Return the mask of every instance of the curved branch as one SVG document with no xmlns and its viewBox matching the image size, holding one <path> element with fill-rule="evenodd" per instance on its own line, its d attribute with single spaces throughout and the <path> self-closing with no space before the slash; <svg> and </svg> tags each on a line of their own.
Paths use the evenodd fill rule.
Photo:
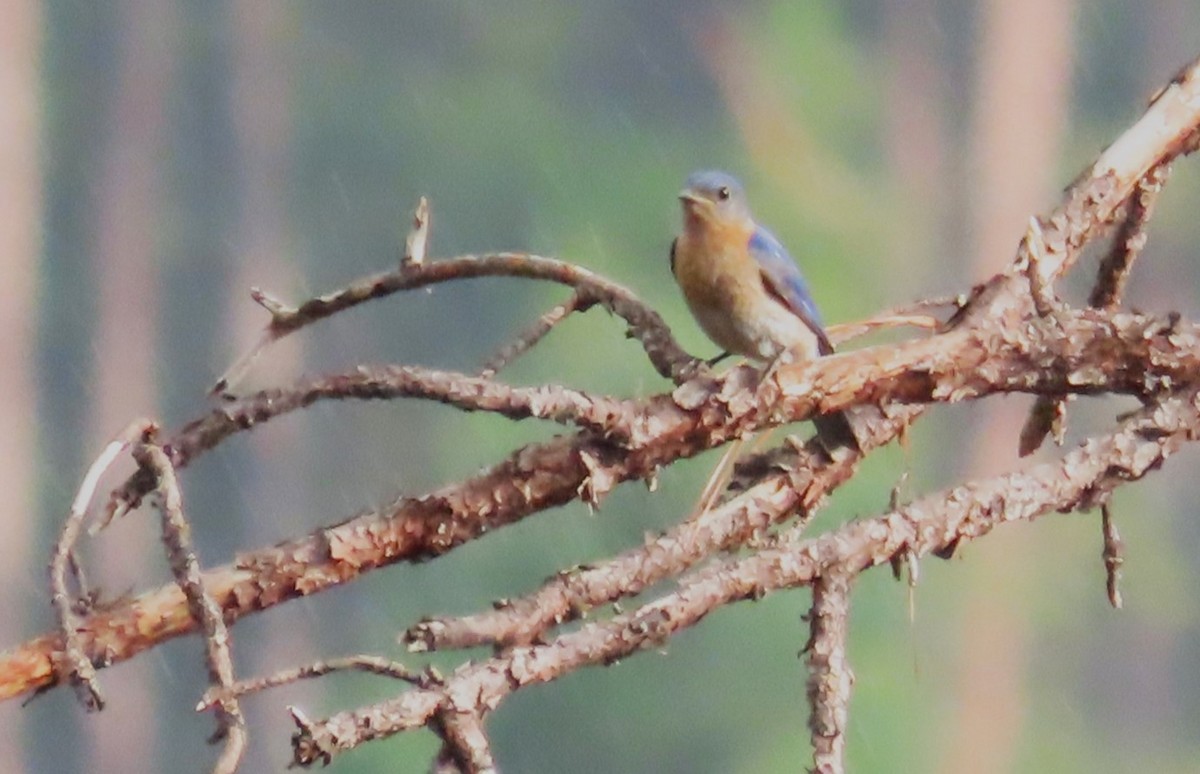
<svg viewBox="0 0 1200 774">
<path fill-rule="evenodd" d="M 604 435 L 629 435 L 639 415 L 636 402 L 598 396 L 556 385 L 517 388 L 489 378 L 417 366 L 361 366 L 345 373 L 306 378 L 289 387 L 268 389 L 230 402 L 182 428 L 164 445 L 174 466 L 182 469 L 197 456 L 214 448 L 230 436 L 323 400 L 385 400 L 403 397 L 433 400 L 468 411 L 488 411 L 516 420 L 536 417 L 573 425 Z M 138 472 L 112 493 L 105 522 L 136 507 L 154 483 L 145 472 Z"/>
<path fill-rule="evenodd" d="M 294 308 L 273 305 L 271 320 L 265 331 L 265 339 L 274 341 L 343 310 L 402 291 L 415 289 L 448 281 L 487 276 L 506 276 L 555 282 L 575 289 L 579 295 L 581 308 L 597 302 L 630 324 L 629 335 L 640 342 L 652 364 L 661 376 L 680 382 L 696 372 L 697 362 L 678 345 L 661 316 L 624 287 L 582 267 L 556 259 L 528 254 L 507 252 L 485 255 L 468 255 L 452 258 L 404 264 L 398 269 L 360 279 L 345 288 L 309 300 Z M 221 392 L 224 385 L 218 384 L 214 391 Z"/>
</svg>

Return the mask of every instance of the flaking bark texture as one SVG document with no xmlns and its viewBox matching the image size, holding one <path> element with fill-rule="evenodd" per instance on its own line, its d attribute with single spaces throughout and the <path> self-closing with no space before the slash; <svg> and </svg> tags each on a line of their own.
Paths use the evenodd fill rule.
<svg viewBox="0 0 1200 774">
<path fill-rule="evenodd" d="M 847 659 L 848 626 L 850 607 L 850 578 L 840 572 L 824 574 L 813 586 L 813 601 L 810 616 L 811 635 L 807 648 L 809 671 L 807 693 L 811 709 L 809 723 L 814 751 L 814 771 L 818 774 L 841 774 L 844 770 L 845 733 L 849 715 L 849 699 L 854 678 Z"/>
</svg>

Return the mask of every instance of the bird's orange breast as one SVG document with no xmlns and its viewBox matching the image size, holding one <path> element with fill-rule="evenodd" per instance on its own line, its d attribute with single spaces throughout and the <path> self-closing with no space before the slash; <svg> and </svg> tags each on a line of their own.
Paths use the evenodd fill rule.
<svg viewBox="0 0 1200 774">
<path fill-rule="evenodd" d="M 685 230 L 676 243 L 675 274 L 689 308 L 707 335 L 720 346 L 733 353 L 759 357 L 758 346 L 747 333 L 747 324 L 759 313 L 755 306 L 764 296 L 761 276 L 757 265 L 747 250 L 751 229 L 742 224 L 709 223 L 702 228 Z"/>
</svg>

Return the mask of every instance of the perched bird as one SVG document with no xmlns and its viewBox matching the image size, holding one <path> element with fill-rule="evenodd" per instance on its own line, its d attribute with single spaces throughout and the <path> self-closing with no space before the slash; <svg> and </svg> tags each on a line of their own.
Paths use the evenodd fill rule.
<svg viewBox="0 0 1200 774">
<path fill-rule="evenodd" d="M 776 237 L 754 221 L 742 185 L 728 173 L 702 170 L 691 175 L 679 195 L 683 212 L 683 229 L 671 245 L 671 268 L 691 312 L 708 337 L 728 352 L 771 364 L 784 355 L 800 361 L 833 353 L 834 349 L 825 332 L 821 318 L 798 266 Z M 844 412 L 814 417 L 820 438 L 829 450 L 842 446 L 860 448 L 850 423 Z"/>
</svg>

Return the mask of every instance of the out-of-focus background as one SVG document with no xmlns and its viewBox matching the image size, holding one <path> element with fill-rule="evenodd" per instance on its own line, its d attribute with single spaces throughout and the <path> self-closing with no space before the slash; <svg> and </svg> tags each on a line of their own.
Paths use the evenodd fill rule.
<svg viewBox="0 0 1200 774">
<path fill-rule="evenodd" d="M 755 209 L 802 261 L 828 321 L 847 321 L 917 298 L 961 291 L 1008 262 L 1032 212 L 1044 211 L 1088 160 L 1138 116 L 1154 90 L 1200 50 L 1200 6 L 1193 0 L 898 0 L 715 2 L 324 3 L 235 0 L 202 3 L 0 0 L 0 649 L 52 626 L 44 575 L 51 541 L 88 462 L 130 418 L 154 415 L 173 428 L 206 410 L 205 390 L 266 319 L 246 296 L 253 285 L 295 301 L 395 263 L 418 195 L 433 202 L 432 255 L 512 249 L 562 256 L 625 283 L 657 307 L 696 355 L 715 353 L 691 322 L 670 277 L 665 253 L 678 220 L 676 193 L 689 170 L 719 166 L 743 176 Z M 926 560 L 914 595 L 879 570 L 856 587 L 851 652 L 856 676 L 848 754 L 854 772 L 1186 772 L 1200 767 L 1200 528 L 1194 452 L 1118 496 L 1115 510 L 1128 545 L 1123 612 L 1106 605 L 1097 514 L 1059 516 L 1004 529 L 946 561 Z M 520 693 L 489 721 L 500 763 L 510 772 L 788 772 L 808 763 L 802 648 L 807 591 L 725 609 L 657 651 Z M 554 429 L 414 403 L 316 406 L 234 440 L 185 471 L 184 493 L 202 560 L 209 564 L 466 475 Z M 382 570 L 349 587 L 248 618 L 233 630 L 238 672 L 251 676 L 320 657 L 364 652 L 400 655 L 394 634 L 424 614 L 477 611 L 497 596 L 525 593 L 554 570 L 613 554 L 682 516 L 714 462 L 712 454 L 665 470 L 657 493 L 627 485 L 593 515 L 578 504 L 536 516 L 427 564 Z M 99 674 L 110 706 L 87 717 L 67 690 L 0 707 L 0 771 L 37 772 L 203 771 L 212 763 L 211 718 L 191 712 L 204 686 L 200 641 L 189 637 Z M 564 293 L 535 283 L 482 279 L 391 298 L 318 326 L 269 352 L 243 387 L 284 384 L 300 374 L 383 360 L 470 370 Z M 911 494 L 1016 466 L 1015 441 L 1029 398 L 936 409 L 905 450 L 889 449 L 827 507 L 816 528 L 879 511 L 905 468 Z M 1127 303 L 1146 310 L 1200 314 L 1200 161 L 1183 161 L 1165 193 Z M 618 324 L 596 311 L 567 325 L 504 376 L 525 383 L 553 380 L 627 396 L 665 390 Z M 381 678 L 336 677 L 249 698 L 252 739 L 246 771 L 281 771 L 289 757 L 286 704 L 318 717 L 399 691 Z M 93 577 L 113 596 L 167 581 L 152 514 L 140 512 L 105 532 L 86 552 Z M 336 772 L 423 771 L 437 743 L 424 731 L 368 746 L 335 761 Z M 1104 427 L 1127 401 L 1076 401 L 1070 438 Z M 1078 301 L 1096 264 L 1093 256 L 1067 290 Z"/>
</svg>

